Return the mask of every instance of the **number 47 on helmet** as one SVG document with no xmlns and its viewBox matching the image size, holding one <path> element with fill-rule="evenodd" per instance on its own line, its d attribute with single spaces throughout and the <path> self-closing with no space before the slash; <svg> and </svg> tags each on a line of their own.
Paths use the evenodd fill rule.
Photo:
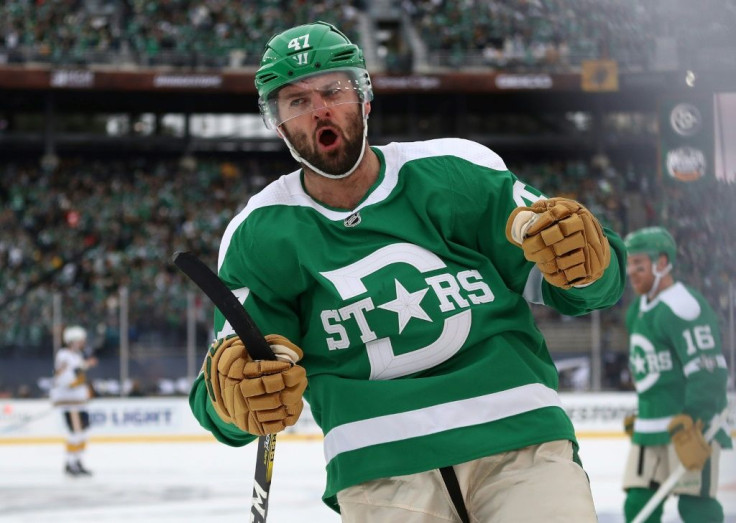
<svg viewBox="0 0 736 523">
<path fill-rule="evenodd" d="M 317 110 L 350 103 L 360 104 L 362 121 L 362 145 L 360 154 L 352 168 L 340 173 L 328 173 L 305 160 L 292 144 L 284 132 L 279 132 L 296 161 L 305 165 L 322 176 L 337 179 L 347 176 L 355 170 L 362 159 L 367 139 L 367 117 L 366 104 L 372 101 L 373 97 L 371 82 L 362 51 L 334 26 L 321 21 L 292 28 L 273 37 L 268 43 L 255 77 L 255 83 L 259 97 L 259 108 L 266 127 L 275 130 L 289 121 Z M 288 86 L 295 86 L 298 88 L 283 90 Z"/>
</svg>

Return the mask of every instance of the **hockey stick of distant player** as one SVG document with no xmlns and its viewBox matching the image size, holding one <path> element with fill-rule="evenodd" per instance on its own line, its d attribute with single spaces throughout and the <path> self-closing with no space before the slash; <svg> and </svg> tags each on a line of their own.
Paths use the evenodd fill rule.
<svg viewBox="0 0 736 523">
<path fill-rule="evenodd" d="M 211 269 L 193 254 L 189 252 L 176 252 L 172 259 L 173 263 L 203 291 L 220 311 L 244 343 L 251 357 L 255 360 L 276 360 L 275 355 L 259 330 L 240 302 Z M 250 523 L 265 523 L 267 514 L 276 440 L 276 434 L 260 436 L 258 443 L 258 452 L 254 478 Z"/>
<path fill-rule="evenodd" d="M 677 467 L 661 485 L 653 496 L 646 504 L 632 521 L 632 523 L 643 523 L 659 505 L 670 493 L 678 482 L 687 471 L 684 466 L 680 463 Z M 715 416 L 711 421 L 709 428 L 704 434 L 704 438 L 708 444 L 711 442 L 720 428 L 724 425 L 728 412 L 728 407 L 725 410 Z"/>
<path fill-rule="evenodd" d="M 30 416 L 29 416 L 14 424 L 3 427 L 0 427 L 0 433 L 8 433 L 13 432 L 33 422 L 48 416 L 54 412 L 58 407 L 52 407 L 45 410 Z"/>
</svg>

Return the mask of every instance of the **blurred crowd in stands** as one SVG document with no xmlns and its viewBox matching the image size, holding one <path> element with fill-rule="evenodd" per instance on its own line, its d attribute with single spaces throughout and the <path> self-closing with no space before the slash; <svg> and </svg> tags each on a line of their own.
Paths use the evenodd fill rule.
<svg viewBox="0 0 736 523">
<path fill-rule="evenodd" d="M 436 56 L 435 64 L 452 66 L 483 65 L 499 69 L 564 71 L 586 59 L 616 59 L 621 70 L 653 70 L 669 64 L 671 58 L 660 56 L 663 52 L 673 52 L 680 61 L 691 62 L 693 50 L 734 49 L 732 29 L 736 23 L 736 5 L 726 0 L 708 0 L 703 3 L 680 0 L 466 0 L 455 2 L 440 0 L 412 0 L 403 2 L 403 8 L 411 17 L 429 51 Z"/>
<path fill-rule="evenodd" d="M 0 347 L 17 346 L 31 353 L 34 347 L 44 346 L 47 352 L 53 293 L 63 293 L 64 321 L 87 325 L 117 325 L 119 314 L 119 288 L 128 288 L 130 319 L 135 341 L 136 333 L 155 331 L 166 337 L 172 325 L 180 341 L 186 305 L 185 280 L 168 261 L 177 250 L 192 250 L 214 267 L 219 239 L 227 223 L 256 188 L 250 185 L 264 179 L 260 170 L 269 168 L 268 162 L 251 162 L 239 165 L 229 162 L 200 162 L 194 167 L 191 158 L 184 162 L 159 160 L 103 161 L 63 160 L 57 170 L 48 172 L 31 163 L 9 163 L 4 166 L 0 181 L 0 291 L 3 313 L 0 322 Z"/>
<path fill-rule="evenodd" d="M 735 292 L 730 298 L 732 307 L 736 298 L 736 227 L 736 186 L 719 182 L 699 184 L 673 183 L 664 185 L 662 196 L 657 199 L 659 222 L 673 232 L 678 244 L 678 256 L 675 274 L 701 291 L 721 317 L 723 327 L 729 314 L 729 287 Z M 730 332 L 722 328 L 724 347 L 728 348 Z"/>
<path fill-rule="evenodd" d="M 194 289 L 170 263 L 172 252 L 190 249 L 214 268 L 221 234 L 229 221 L 265 183 L 294 169 L 291 160 L 227 160 L 189 157 L 186 161 L 147 159 L 90 161 L 79 158 L 64 158 L 55 170 L 45 170 L 36 162 L 5 162 L 0 177 L 0 358 L 36 357 L 51 360 L 54 293 L 61 295 L 63 321 L 86 325 L 101 356 L 116 356 L 119 343 L 120 287 L 128 288 L 131 345 L 145 347 L 145 351 L 176 348 L 183 355 L 186 335 L 187 292 Z M 617 169 L 605 162 L 562 161 L 508 165 L 523 180 L 553 195 L 564 195 L 582 201 L 615 230 L 624 235 L 630 228 L 659 222 L 671 229 L 679 244 L 677 274 L 703 291 L 726 322 L 729 307 L 728 290 L 736 271 L 736 231 L 734 227 L 736 187 L 708 181 L 692 184 L 660 183 L 653 174 Z M 199 302 L 197 321 L 203 333 L 199 349 L 205 350 L 212 310 Z M 602 315 L 604 323 L 621 326 L 625 304 L 620 304 Z M 536 311 L 539 320 L 554 319 L 545 308 Z M 621 353 L 623 347 L 603 347 Z"/>
<path fill-rule="evenodd" d="M 368 50 L 376 47 L 377 24 L 393 16 L 404 34 L 411 28 L 421 37 L 413 44 L 415 54 L 429 57 L 429 66 L 461 67 L 478 66 L 495 69 L 565 71 L 587 59 L 616 59 L 621 70 L 650 70 L 672 66 L 673 58 L 683 68 L 706 64 L 736 68 L 732 27 L 736 27 L 736 7 L 731 0 L 467 0 L 395 0 L 379 2 L 324 0 L 307 1 L 263 0 L 4 0 L 0 6 L 0 58 L 11 63 L 37 62 L 68 66 L 98 64 L 131 65 L 170 65 L 182 67 L 239 67 L 256 65 L 268 36 L 293 25 L 320 19 L 337 24 L 350 38 Z M 390 52 L 374 59 L 369 55 L 369 68 L 388 67 L 395 56 Z"/>
<path fill-rule="evenodd" d="M 356 39 L 356 9 L 350 1 L 326 0 L 289 2 L 281 0 L 237 1 L 229 0 L 4 0 L 0 9 L 0 51 L 4 48 L 8 62 L 41 62 L 64 65 L 85 65 L 99 63 L 150 65 L 169 65 L 185 67 L 224 67 L 257 64 L 266 41 L 271 35 L 304 21 L 321 19 L 339 25 L 345 33 Z"/>
</svg>

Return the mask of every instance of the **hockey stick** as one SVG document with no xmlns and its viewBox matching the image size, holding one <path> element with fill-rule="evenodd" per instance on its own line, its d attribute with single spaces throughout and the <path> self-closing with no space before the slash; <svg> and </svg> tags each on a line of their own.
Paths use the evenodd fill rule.
<svg viewBox="0 0 736 523">
<path fill-rule="evenodd" d="M 52 407 L 50 408 L 30 416 L 14 424 L 8 425 L 0 428 L 0 434 L 10 433 L 15 431 L 29 424 L 52 414 L 58 407 Z"/>
<path fill-rule="evenodd" d="M 240 302 L 211 269 L 190 252 L 176 252 L 172 259 L 173 263 L 203 291 L 220 311 L 244 343 L 251 357 L 255 360 L 276 360 L 275 356 L 261 333 Z M 254 476 L 250 523 L 265 523 L 266 521 L 275 450 L 276 434 L 259 437 L 257 459 Z"/>
<path fill-rule="evenodd" d="M 632 523 L 643 523 L 659 505 L 670 493 L 674 488 L 678 482 L 687 471 L 684 466 L 680 463 L 667 479 L 663 482 L 655 493 L 632 521 Z M 715 416 L 711 421 L 709 428 L 704 434 L 705 441 L 710 444 L 714 437 L 725 421 L 728 413 L 728 407 L 725 410 Z"/>
</svg>

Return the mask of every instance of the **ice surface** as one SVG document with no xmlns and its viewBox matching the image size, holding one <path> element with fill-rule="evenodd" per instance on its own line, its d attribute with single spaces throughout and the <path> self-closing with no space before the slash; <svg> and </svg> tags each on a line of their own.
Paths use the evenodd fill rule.
<svg viewBox="0 0 736 523">
<path fill-rule="evenodd" d="M 95 474 L 89 478 L 68 478 L 63 473 L 63 446 L 56 444 L 0 445 L 0 521 L 4 523 L 120 522 L 141 523 L 248 521 L 256 450 L 253 444 L 243 448 L 231 448 L 215 442 L 177 443 L 109 443 L 91 442 L 84 462 Z M 321 441 L 297 441 L 285 439 L 278 441 L 268 518 L 269 523 L 333 523 L 341 521 L 320 499 L 324 484 L 324 464 Z M 582 438 L 581 456 L 591 479 L 592 488 L 601 523 L 621 522 L 623 494 L 619 486 L 629 442 L 623 438 Z M 728 514 L 726 522 L 736 523 L 736 462 L 734 450 L 722 454 L 720 498 Z M 678 521 L 674 499 L 666 504 L 664 522 Z"/>
</svg>

